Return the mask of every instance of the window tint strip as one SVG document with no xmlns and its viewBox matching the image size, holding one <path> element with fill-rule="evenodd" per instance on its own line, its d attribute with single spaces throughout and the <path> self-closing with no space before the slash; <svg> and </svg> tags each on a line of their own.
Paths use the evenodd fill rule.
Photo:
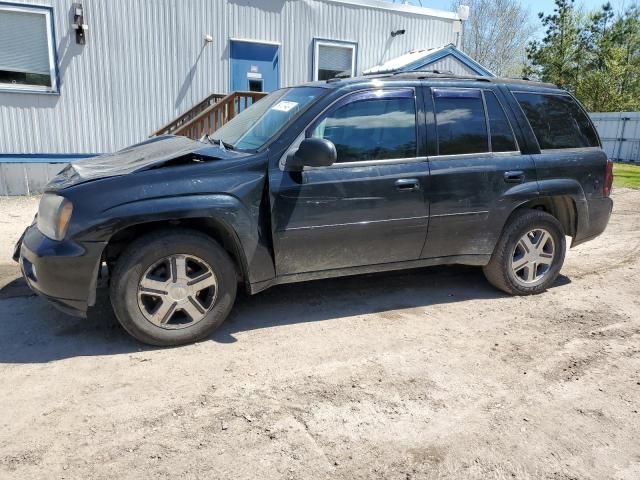
<svg viewBox="0 0 640 480">
<path fill-rule="evenodd" d="M 468 98 L 481 98 L 480 90 L 470 89 L 444 89 L 436 88 L 432 90 L 435 98 L 449 98 L 453 99 Z"/>
<path fill-rule="evenodd" d="M 389 89 L 369 90 L 352 94 L 345 97 L 336 104 L 338 106 L 362 100 L 372 100 L 384 98 L 386 99 L 395 98 L 414 98 L 415 94 L 414 90 L 409 88 L 403 89 Z"/>
</svg>

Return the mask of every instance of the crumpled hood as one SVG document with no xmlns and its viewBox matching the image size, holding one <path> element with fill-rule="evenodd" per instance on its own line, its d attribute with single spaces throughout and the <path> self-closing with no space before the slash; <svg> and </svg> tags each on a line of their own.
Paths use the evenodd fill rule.
<svg viewBox="0 0 640 480">
<path fill-rule="evenodd" d="M 233 152 L 214 147 L 209 147 L 201 142 L 180 136 L 164 135 L 149 140 L 126 148 L 117 152 L 72 162 L 47 184 L 46 190 L 55 191 L 92 180 L 124 175 L 159 166 L 167 162 L 196 152 L 203 157 L 218 159 L 243 156 L 237 152 Z"/>
</svg>

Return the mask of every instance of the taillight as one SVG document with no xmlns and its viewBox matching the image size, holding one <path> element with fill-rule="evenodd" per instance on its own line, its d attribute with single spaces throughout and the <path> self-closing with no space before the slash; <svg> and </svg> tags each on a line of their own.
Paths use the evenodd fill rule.
<svg viewBox="0 0 640 480">
<path fill-rule="evenodd" d="M 613 180 L 613 164 L 612 160 L 608 159 L 607 161 L 604 179 L 603 192 L 603 197 L 609 197 L 611 192 Z"/>
</svg>

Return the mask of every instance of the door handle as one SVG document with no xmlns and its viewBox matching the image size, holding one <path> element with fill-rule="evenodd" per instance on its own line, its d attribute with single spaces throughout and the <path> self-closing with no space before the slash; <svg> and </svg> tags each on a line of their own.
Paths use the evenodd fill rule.
<svg viewBox="0 0 640 480">
<path fill-rule="evenodd" d="M 419 190 L 420 186 L 418 179 L 398 179 L 395 183 L 396 189 L 400 191 L 412 191 Z"/>
<path fill-rule="evenodd" d="M 508 183 L 523 183 L 525 179 L 525 173 L 522 171 L 506 171 L 504 174 L 504 181 Z"/>
</svg>

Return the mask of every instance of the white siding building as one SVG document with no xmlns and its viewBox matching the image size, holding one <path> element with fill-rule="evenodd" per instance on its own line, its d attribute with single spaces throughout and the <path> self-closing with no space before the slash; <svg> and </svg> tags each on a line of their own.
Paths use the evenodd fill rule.
<svg viewBox="0 0 640 480">
<path fill-rule="evenodd" d="M 88 155 L 113 151 L 141 140 L 210 94 L 241 90 L 271 90 L 340 74 L 354 75 L 417 48 L 434 48 L 456 42 L 460 21 L 456 13 L 374 0 L 13 0 L 0 2 L 0 163 L 38 161 L 43 162 L 66 161 L 74 155 Z"/>
</svg>

